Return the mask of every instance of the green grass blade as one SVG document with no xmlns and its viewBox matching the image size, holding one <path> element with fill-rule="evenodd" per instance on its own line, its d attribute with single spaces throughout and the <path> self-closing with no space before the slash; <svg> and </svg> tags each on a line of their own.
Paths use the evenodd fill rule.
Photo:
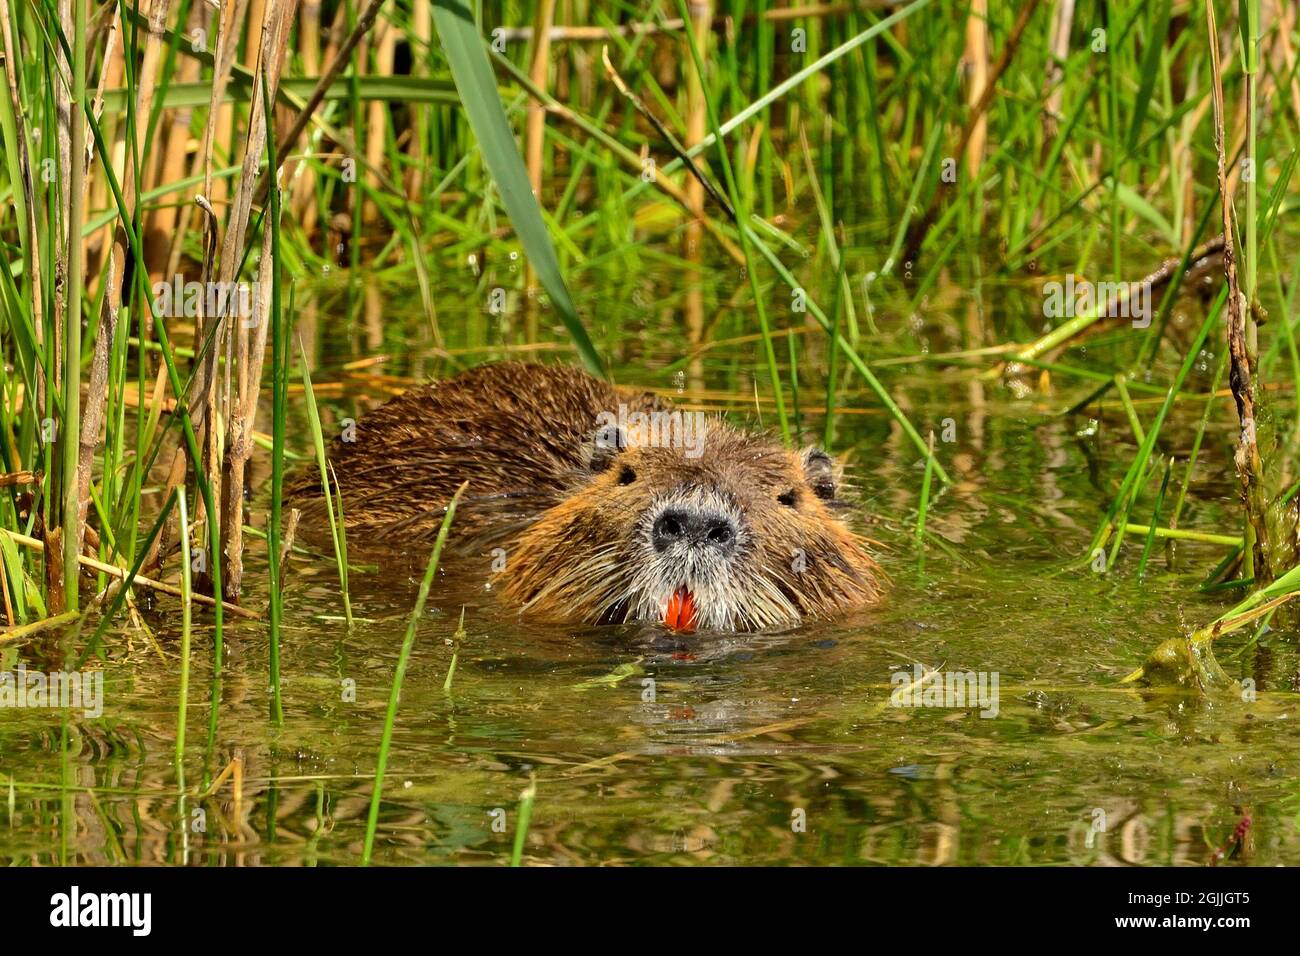
<svg viewBox="0 0 1300 956">
<path fill-rule="evenodd" d="M 304 348 L 300 340 L 299 345 L 299 370 L 304 389 L 305 399 L 315 455 L 320 474 L 321 486 L 326 505 L 347 624 L 350 630 L 353 623 L 349 589 L 345 539 L 346 531 L 342 523 L 342 515 L 336 515 L 334 494 L 332 489 L 337 483 L 331 481 L 330 470 L 327 464 L 323 433 Z M 339 509 L 343 508 L 341 491 L 339 497 Z"/>
<path fill-rule="evenodd" d="M 455 515 L 458 503 L 468 483 L 458 489 L 449 502 L 432 551 L 403 640 L 391 688 L 379 751 L 369 810 L 362 857 L 362 865 L 369 865 L 372 856 L 384 775 L 386 770 L 394 723 L 402 685 L 414 643 L 417 627 L 422 617 L 432 584 L 438 568 L 441 553 Z"/>
<path fill-rule="evenodd" d="M 472 14 L 460 0 L 438 0 L 433 9 L 433 18 L 486 167 L 491 174 L 530 263 L 554 303 L 584 366 L 594 374 L 604 376 L 604 368 L 580 319 L 563 278 L 550 235 L 547 230 L 499 96 L 492 69 Z"/>
<path fill-rule="evenodd" d="M 533 777 L 520 796 L 520 804 L 517 816 L 517 822 L 511 860 L 511 867 L 517 867 L 521 865 L 522 854 L 530 824 L 532 808 L 536 794 L 536 781 Z"/>
</svg>

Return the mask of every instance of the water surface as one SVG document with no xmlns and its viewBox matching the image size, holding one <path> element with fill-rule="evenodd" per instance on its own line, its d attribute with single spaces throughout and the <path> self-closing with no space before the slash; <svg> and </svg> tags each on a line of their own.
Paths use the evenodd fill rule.
<svg viewBox="0 0 1300 956">
<path fill-rule="evenodd" d="M 1254 681 L 1255 700 L 1119 685 L 1158 641 L 1214 619 L 1232 599 L 1195 590 L 1224 552 L 1210 545 L 1157 546 L 1144 580 L 1135 577 L 1141 539 L 1129 543 L 1115 572 L 1099 576 L 1081 559 L 1136 447 L 1113 393 L 1102 407 L 1063 415 L 1093 384 L 1064 377 L 981 380 L 990 360 L 923 361 L 923 356 L 1030 338 L 1045 326 L 1035 282 L 989 278 L 973 253 L 965 275 L 944 275 L 916 299 L 918 277 L 897 276 L 874 287 L 870 317 L 858 301 L 862 350 L 879 372 L 919 429 L 952 436 L 938 450 L 955 483 L 931 503 L 924 554 L 913 541 L 922 460 L 860 379 L 843 371 L 833 449 L 847 460 L 860 520 L 893 584 L 882 608 L 777 634 L 668 638 L 653 627 L 574 630 L 518 622 L 496 603 L 487 567 L 439 584 L 420 625 L 395 729 L 374 860 L 384 864 L 501 864 L 510 860 L 521 790 L 537 785 L 523 861 L 530 864 L 1154 864 L 1205 865 L 1245 815 L 1252 821 L 1245 844 L 1224 865 L 1300 864 L 1298 663 L 1292 628 L 1223 638 L 1218 657 L 1232 679 Z M 179 611 L 165 598 L 145 616 L 154 636 L 122 626 L 107 636 L 103 716 L 12 708 L 0 715 L 0 859 L 10 865 L 138 863 L 320 865 L 358 862 L 390 682 L 426 552 L 422 547 L 352 576 L 355 628 L 346 630 L 331 559 L 299 555 L 292 564 L 282 648 L 285 724 L 269 721 L 266 625 L 230 620 L 215 722 L 208 619 L 196 631 L 186 751 L 186 787 L 192 792 L 238 757 L 241 771 L 205 799 L 180 798 L 173 758 L 178 694 Z M 504 260 L 439 276 L 436 338 L 412 284 L 376 277 L 350 289 L 331 277 L 305 281 L 300 318 L 329 430 L 413 381 L 505 356 L 557 361 L 568 355 L 552 313 L 512 297 L 506 316 L 486 310 L 486 290 L 514 279 Z M 774 424 L 760 345 L 735 270 L 720 266 L 708 277 L 635 263 L 569 264 L 576 298 L 621 381 L 654 388 L 753 426 Z M 827 351 L 781 286 L 770 288 L 784 381 L 790 382 L 791 342 L 799 379 L 798 423 L 809 440 L 822 438 Z M 1229 407 L 1209 430 L 1181 525 L 1225 532 L 1235 526 Z M 998 707 L 891 707 L 892 675 L 918 665 L 998 676 Z M 63 633 L 0 649 L 0 668 L 54 669 L 85 638 Z M 1133 357 L 1140 337 L 1105 332 L 1067 360 L 1108 370 Z M 1177 483 L 1202 408 L 1199 401 L 1178 403 L 1161 449 L 1178 456 Z M 692 353 L 682 319 L 693 288 L 705 306 L 709 348 Z M 250 557 L 248 607 L 265 607 L 264 566 L 258 547 Z M 868 235 L 847 250 L 854 275 L 880 266 Z M 830 301 L 824 265 L 814 258 L 800 267 L 818 300 Z M 1180 349 L 1200 304 L 1181 302 L 1170 340 Z M 466 627 L 451 691 L 443 691 L 462 605 Z M 265 526 L 265 463 L 256 466 L 253 524 Z M 1204 354 L 1188 390 L 1207 390 L 1215 356 Z M 294 402 L 296 452 L 308 451 L 307 429 Z M 1152 370 L 1152 384 L 1167 383 L 1171 350 Z M 1135 393 L 1144 422 L 1156 412 L 1149 395 Z"/>
</svg>

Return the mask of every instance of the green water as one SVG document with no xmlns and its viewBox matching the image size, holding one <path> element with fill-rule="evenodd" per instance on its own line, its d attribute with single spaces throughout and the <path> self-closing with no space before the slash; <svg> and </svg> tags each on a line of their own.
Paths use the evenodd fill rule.
<svg viewBox="0 0 1300 956">
<path fill-rule="evenodd" d="M 977 379 L 979 368 L 908 360 L 879 371 L 921 431 L 956 432 L 938 451 L 955 484 L 932 502 L 924 557 L 911 538 L 922 476 L 919 457 L 857 376 L 847 376 L 833 449 L 847 458 L 861 521 L 893 583 L 881 609 L 780 634 L 670 638 L 654 628 L 570 629 L 521 624 L 495 602 L 488 569 L 463 568 L 438 584 L 421 622 L 394 733 L 374 861 L 385 864 L 504 864 L 511 858 L 521 790 L 537 784 L 523 860 L 529 864 L 1206 864 L 1244 816 L 1252 818 L 1245 845 L 1222 865 L 1300 863 L 1299 668 L 1293 629 L 1224 637 L 1218 657 L 1233 680 L 1253 679 L 1255 700 L 1230 692 L 1208 697 L 1117 684 L 1159 640 L 1214 619 L 1231 601 L 1195 591 L 1224 550 L 1204 545 L 1157 546 L 1144 581 L 1134 575 L 1142 541 L 1127 544 L 1118 571 L 1103 577 L 1079 561 L 1136 447 L 1113 393 L 1100 413 L 1060 414 L 1091 385 L 1056 377 L 1049 393 Z M 358 863 L 390 681 L 426 553 L 422 548 L 353 575 L 354 630 L 346 631 L 331 559 L 301 555 L 292 562 L 282 647 L 284 726 L 268 721 L 267 626 L 227 618 L 225 675 L 213 688 L 208 617 L 196 629 L 186 753 L 186 787 L 192 792 L 239 757 L 241 782 L 226 779 L 210 798 L 179 797 L 174 763 L 180 615 L 169 598 L 144 613 L 157 642 L 123 625 L 107 635 L 103 716 L 33 709 L 0 712 L 0 859 L 6 864 L 332 865 Z M 440 350 L 411 288 L 373 284 L 367 298 L 325 283 L 299 314 L 329 430 L 410 380 L 509 354 L 556 360 L 555 350 L 513 351 L 522 341 L 563 342 L 546 311 L 533 331 L 515 303 L 506 319 L 479 308 L 489 284 L 466 271 L 439 278 Z M 755 425 L 753 394 L 769 395 L 751 314 L 722 307 L 742 280 L 715 276 L 705 290 L 711 347 L 690 365 L 680 319 L 683 275 L 653 277 L 610 264 L 572 271 L 576 298 L 624 382 L 658 388 Z M 915 288 L 901 283 L 877 305 L 878 337 L 862 327 L 864 352 L 875 359 L 977 347 L 1041 332 L 1031 289 L 969 277 L 938 283 L 908 311 Z M 978 707 L 891 707 L 891 674 L 915 665 L 998 675 L 997 716 L 980 717 Z M 1225 532 L 1234 527 L 1230 408 L 1214 416 L 1181 525 Z M 797 336 L 800 424 L 820 437 L 826 357 L 820 334 Z M 0 668 L 56 669 L 82 638 L 67 632 L 0 647 Z M 1105 335 L 1069 360 L 1104 368 L 1135 352 L 1135 336 Z M 1202 405 L 1176 405 L 1163 450 L 1185 458 Z M 246 605 L 265 607 L 264 562 L 254 546 Z M 451 691 L 443 690 L 462 604 L 466 630 Z M 252 523 L 265 526 L 265 465 L 258 464 Z M 1214 362 L 1205 355 L 1188 389 L 1205 392 Z M 294 452 L 308 451 L 307 430 L 295 401 Z M 349 360 L 387 354 L 382 366 L 348 371 Z M 788 384 L 790 352 L 784 336 L 776 344 Z M 1179 309 L 1178 327 L 1197 317 L 1192 301 Z M 1149 518 L 1150 491 L 1133 520 Z M 803 324 L 786 310 L 777 327 Z M 1168 381 L 1166 360 L 1151 381 Z"/>
</svg>

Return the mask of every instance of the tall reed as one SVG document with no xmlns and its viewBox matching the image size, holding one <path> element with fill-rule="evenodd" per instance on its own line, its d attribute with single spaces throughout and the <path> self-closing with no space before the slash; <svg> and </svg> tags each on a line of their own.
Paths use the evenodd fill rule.
<svg viewBox="0 0 1300 956">
<path fill-rule="evenodd" d="M 758 344 L 742 370 L 762 377 L 765 407 L 791 443 L 806 429 L 830 444 L 849 413 L 879 411 L 924 480 L 952 484 L 946 447 L 923 439 L 934 425 L 907 369 L 983 367 L 982 387 L 1033 380 L 1121 408 L 1136 442 L 1086 550 L 1116 571 L 1132 552 L 1134 569 L 1148 573 L 1154 542 L 1186 533 L 1247 540 L 1237 580 L 1284 575 L 1294 556 L 1274 548 L 1284 530 L 1259 520 L 1293 483 L 1291 428 L 1263 434 L 1247 458 L 1259 479 L 1246 529 L 1183 529 L 1192 469 L 1179 464 L 1159 482 L 1201 347 L 1218 348 L 1240 315 L 1244 355 L 1228 365 L 1227 382 L 1300 382 L 1293 303 L 1299 270 L 1285 266 L 1300 136 L 1300 69 L 1293 12 L 1272 0 L 1210 0 L 1191 17 L 1181 4 L 971 4 L 949 17 L 930 1 L 778 6 L 769 2 L 653 3 L 646 7 L 414 0 L 409 4 L 263 2 L 241 23 L 236 6 L 68 2 L 0 0 L 0 466 L 0 609 L 9 628 L 42 624 L 107 588 L 82 654 L 108 637 L 113 619 L 156 583 L 175 590 L 181 556 L 174 492 L 184 488 L 196 552 L 192 600 L 213 619 L 213 664 L 223 668 L 226 615 L 270 611 L 272 687 L 285 613 L 281 492 L 299 411 L 319 427 L 320 410 L 289 392 L 289 287 L 306 296 L 345 269 L 358 308 L 393 286 L 418 292 L 433 375 L 517 348 L 555 347 L 597 373 L 631 362 L 624 319 L 653 330 L 661 308 L 691 327 L 677 363 L 701 384 L 722 336 L 738 330 Z M 948 316 L 940 293 L 957 277 L 1022 289 L 1068 271 L 1101 282 L 1148 277 L 1162 290 L 1150 329 L 1122 328 L 1099 306 L 1044 328 L 1034 309 L 996 309 L 969 326 Z M 263 281 L 272 287 L 261 322 L 243 328 L 230 314 L 167 314 L 153 288 L 179 274 L 205 282 Z M 531 277 L 546 297 L 496 342 L 438 314 L 457 275 L 472 271 L 481 293 L 497 282 L 528 303 Z M 1214 299 L 1188 337 L 1174 334 L 1189 268 L 1230 248 L 1241 266 L 1240 297 Z M 333 546 L 345 619 L 352 615 L 342 514 Z M 244 558 L 266 529 L 266 572 L 245 583 Z M 1187 435 L 1203 459 L 1207 405 Z M 927 510 L 952 501 L 931 485 Z M 270 482 L 251 482 L 266 453 Z"/>
</svg>

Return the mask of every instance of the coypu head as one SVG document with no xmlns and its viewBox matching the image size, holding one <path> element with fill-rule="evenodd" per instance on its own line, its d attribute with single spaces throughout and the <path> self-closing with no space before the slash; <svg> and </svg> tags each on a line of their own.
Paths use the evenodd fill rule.
<svg viewBox="0 0 1300 956">
<path fill-rule="evenodd" d="M 878 594 L 878 568 L 863 549 L 863 542 L 835 517 L 839 476 L 832 458 L 820 450 L 791 451 L 764 437 L 747 434 L 700 416 L 700 441 L 686 447 L 640 444 L 620 432 L 617 441 L 597 439 L 587 444 L 586 466 L 569 495 L 545 512 L 523 532 L 509 558 L 506 592 L 529 615 L 551 620 L 601 624 L 656 620 L 678 630 L 750 631 L 795 625 L 804 619 L 874 602 Z"/>
</svg>

